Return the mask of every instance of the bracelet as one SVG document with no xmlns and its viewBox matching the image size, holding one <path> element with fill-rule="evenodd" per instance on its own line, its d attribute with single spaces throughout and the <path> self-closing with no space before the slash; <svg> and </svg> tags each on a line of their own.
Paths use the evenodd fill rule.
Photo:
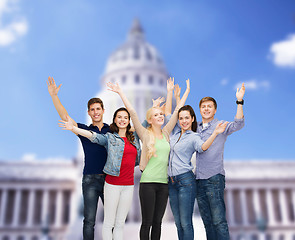
<svg viewBox="0 0 295 240">
<path fill-rule="evenodd" d="M 242 98 L 242 101 L 238 101 L 237 99 L 236 104 L 244 105 L 244 100 Z"/>
</svg>

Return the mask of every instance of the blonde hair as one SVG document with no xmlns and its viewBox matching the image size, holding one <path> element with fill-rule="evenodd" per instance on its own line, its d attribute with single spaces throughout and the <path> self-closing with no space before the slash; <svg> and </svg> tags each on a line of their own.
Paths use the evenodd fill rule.
<svg viewBox="0 0 295 240">
<path fill-rule="evenodd" d="M 147 149 L 147 158 L 149 159 L 154 156 L 155 158 L 156 156 L 156 150 L 154 144 L 155 146 L 155 137 L 153 132 L 152 131 L 152 126 L 150 125 L 151 126 L 147 127 L 148 132 Z M 153 113 L 153 109 L 154 109 L 158 107 L 153 107 L 148 109 L 146 115 L 146 119 L 147 121 L 151 119 Z"/>
</svg>

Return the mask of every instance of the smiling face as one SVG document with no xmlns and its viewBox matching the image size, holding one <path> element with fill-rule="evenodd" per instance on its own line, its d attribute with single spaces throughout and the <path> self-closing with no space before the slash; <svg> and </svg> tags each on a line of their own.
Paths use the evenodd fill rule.
<svg viewBox="0 0 295 240">
<path fill-rule="evenodd" d="M 162 126 L 164 123 L 164 114 L 162 110 L 158 108 L 153 108 L 155 107 L 151 108 L 150 108 L 147 113 L 147 119 L 148 123 L 154 126 Z"/>
<path fill-rule="evenodd" d="M 193 118 L 188 110 L 184 110 L 180 112 L 179 113 L 179 123 L 181 127 L 182 131 L 192 130 L 192 124 L 194 121 L 194 116 Z"/>
<path fill-rule="evenodd" d="M 114 122 L 119 129 L 123 129 L 127 128 L 127 127 L 130 122 L 128 114 L 126 111 L 118 111 L 115 117 Z"/>
<path fill-rule="evenodd" d="M 202 121 L 205 122 L 209 122 L 213 120 L 214 118 L 215 112 L 216 114 L 216 109 L 213 101 L 204 101 L 206 102 L 202 102 L 200 106 L 200 113 L 202 117 Z"/>
<path fill-rule="evenodd" d="M 90 105 L 88 111 L 88 115 L 89 115 L 91 119 L 93 124 L 98 123 L 103 121 L 103 118 L 104 110 L 101 105 L 100 103 L 94 103 Z"/>
</svg>

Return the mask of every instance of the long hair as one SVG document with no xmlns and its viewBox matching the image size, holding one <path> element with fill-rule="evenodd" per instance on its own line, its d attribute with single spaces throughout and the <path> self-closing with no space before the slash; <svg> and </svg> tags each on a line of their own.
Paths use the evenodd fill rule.
<svg viewBox="0 0 295 240">
<path fill-rule="evenodd" d="M 155 146 L 155 137 L 152 131 L 152 127 L 151 125 L 147 128 L 148 132 L 147 149 L 147 158 L 149 159 L 154 156 L 155 158 L 156 156 L 156 150 L 154 144 Z M 153 113 L 153 109 L 156 107 L 152 107 L 147 110 L 146 117 L 147 122 L 150 118 L 151 119 Z"/>
<path fill-rule="evenodd" d="M 182 111 L 187 111 L 189 112 L 191 117 L 195 119 L 194 120 L 192 123 L 192 131 L 196 132 L 197 130 L 197 122 L 195 113 L 193 109 L 190 105 L 186 105 L 182 107 L 181 107 L 178 112 L 178 119 L 179 117 L 179 113 Z"/>
<path fill-rule="evenodd" d="M 130 115 L 127 109 L 123 107 L 122 107 L 118 109 L 117 109 L 114 114 L 113 117 L 113 121 L 110 126 L 110 129 L 111 133 L 115 133 L 114 132 L 118 133 L 119 131 L 119 129 L 115 122 L 115 119 L 118 113 L 118 112 L 123 111 L 127 112 L 129 121 L 130 121 Z M 135 138 L 132 131 L 130 131 L 131 127 L 130 122 L 129 123 L 127 126 L 126 133 L 126 137 L 129 142 L 134 143 L 134 140 Z"/>
</svg>

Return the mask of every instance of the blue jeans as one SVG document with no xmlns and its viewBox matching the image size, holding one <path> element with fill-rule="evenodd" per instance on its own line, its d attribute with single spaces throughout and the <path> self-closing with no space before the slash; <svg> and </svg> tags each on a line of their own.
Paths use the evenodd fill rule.
<svg viewBox="0 0 295 240">
<path fill-rule="evenodd" d="M 103 191 L 105 179 L 105 175 L 101 174 L 92 174 L 90 175 L 83 175 L 82 182 L 82 190 L 84 202 L 84 209 L 83 232 L 83 239 L 86 240 L 93 240 L 94 238 L 94 229 L 96 218 L 97 207 L 99 198 L 99 196 L 104 204 L 104 200 Z"/>
<path fill-rule="evenodd" d="M 224 200 L 225 177 L 221 173 L 213 176 L 208 179 L 197 179 L 197 200 L 201 216 L 206 230 L 207 240 L 228 240 L 230 239 L 226 217 L 226 210 Z"/>
<path fill-rule="evenodd" d="M 196 195 L 196 183 L 195 176 L 192 171 L 190 171 L 185 173 L 175 176 L 167 178 L 169 179 L 168 185 L 169 189 L 169 197 L 171 209 L 173 214 L 178 234 L 178 240 L 194 240 L 194 232 L 192 219 L 194 206 Z"/>
</svg>

